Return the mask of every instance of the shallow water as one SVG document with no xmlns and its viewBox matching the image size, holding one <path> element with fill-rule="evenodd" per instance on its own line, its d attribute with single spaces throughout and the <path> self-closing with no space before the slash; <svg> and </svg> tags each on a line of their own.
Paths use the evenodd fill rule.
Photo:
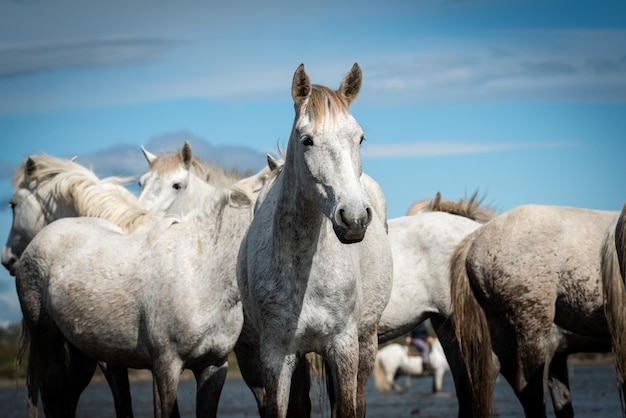
<svg viewBox="0 0 626 418">
<path fill-rule="evenodd" d="M 410 386 L 405 393 L 385 395 L 376 390 L 371 379 L 367 389 L 367 416 L 436 418 L 457 416 L 458 408 L 451 375 L 447 374 L 444 380 L 443 392 L 436 394 L 430 393 L 432 378 L 409 379 Z M 613 364 L 586 364 L 570 366 L 570 381 L 575 412 L 577 417 L 620 417 L 622 409 L 616 383 L 616 376 Z M 254 397 L 240 377 L 227 378 L 220 402 L 218 416 L 230 418 L 258 417 Z M 102 382 L 93 382 L 82 395 L 77 418 L 114 417 L 112 399 L 107 384 Z M 7 418 L 27 416 L 25 401 L 25 391 L 23 386 L 12 385 L 0 389 L 0 416 Z M 502 418 L 523 417 L 522 409 L 507 383 L 501 378 L 497 383 L 494 399 L 494 416 Z M 131 383 L 135 418 L 152 417 L 152 381 L 136 381 Z M 179 404 L 182 417 L 195 417 L 194 380 L 186 379 L 181 382 L 179 389 Z M 314 396 L 313 402 L 316 417 L 329 417 L 326 403 L 322 414 L 318 397 Z M 548 416 L 554 417 L 549 398 L 548 399 Z M 406 379 L 400 376 L 398 383 L 405 384 Z"/>
</svg>

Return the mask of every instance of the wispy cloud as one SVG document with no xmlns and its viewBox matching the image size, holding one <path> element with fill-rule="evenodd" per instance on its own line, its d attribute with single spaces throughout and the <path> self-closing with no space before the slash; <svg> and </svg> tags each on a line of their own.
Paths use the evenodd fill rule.
<svg viewBox="0 0 626 418">
<path fill-rule="evenodd" d="M 175 42 L 163 39 L 149 38 L 117 37 L 115 38 L 92 39 L 50 42 L 46 43 L 11 45 L 0 45 L 0 78 L 10 78 L 59 69 L 95 67 L 110 67 L 142 64 L 150 61 L 174 46 Z"/>
<path fill-rule="evenodd" d="M 498 143 L 472 142 L 446 141 L 428 141 L 426 142 L 400 143 L 372 144 L 365 144 L 362 149 L 362 154 L 363 158 L 404 158 L 427 157 L 435 157 L 459 155 L 478 154 L 516 150 L 522 149 L 543 148 L 551 148 L 572 147 L 578 143 L 571 141 L 559 141 L 543 143 L 508 143 L 504 142 Z"/>
<path fill-rule="evenodd" d="M 385 97 L 389 100 L 419 103 L 457 101 L 524 100 L 597 101 L 626 101 L 626 40 L 626 30 L 539 30 L 511 31 L 490 33 L 490 38 L 475 38 L 470 41 L 458 39 L 432 39 L 432 44 L 438 47 L 417 45 L 416 52 L 384 56 L 370 57 L 366 67 L 367 83 L 364 88 L 371 90 L 377 101 Z"/>
</svg>

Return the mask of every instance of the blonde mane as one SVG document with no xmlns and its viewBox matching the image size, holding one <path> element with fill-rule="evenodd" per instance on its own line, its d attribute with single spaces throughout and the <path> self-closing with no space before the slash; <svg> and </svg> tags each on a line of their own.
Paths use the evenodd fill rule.
<svg viewBox="0 0 626 418">
<path fill-rule="evenodd" d="M 456 202 L 441 198 L 441 195 L 438 191 L 436 195 L 433 199 L 425 199 L 414 203 L 407 212 L 407 216 L 415 215 L 419 213 L 439 211 L 465 217 L 484 224 L 496 216 L 496 211 L 490 207 L 482 205 L 485 196 L 478 198 L 478 192 L 474 192 L 469 199 L 460 199 Z"/>
<path fill-rule="evenodd" d="M 325 86 L 314 84 L 311 87 L 310 95 L 300 110 L 300 112 L 309 114 L 314 124 L 321 123 L 324 119 L 329 119 L 340 113 L 349 113 L 349 102 L 337 92 Z"/>
<path fill-rule="evenodd" d="M 154 220 L 156 216 L 147 212 L 138 205 L 137 198 L 129 191 L 123 185 L 129 182 L 132 178 L 110 177 L 100 180 L 94 172 L 71 160 L 64 160 L 46 155 L 30 156 L 16 171 L 13 178 L 13 184 L 15 188 L 24 188 L 41 197 L 43 202 L 51 200 L 50 196 L 62 199 L 69 205 L 73 207 L 79 216 L 97 217 L 113 222 L 127 232 L 131 232 L 143 225 Z"/>
</svg>

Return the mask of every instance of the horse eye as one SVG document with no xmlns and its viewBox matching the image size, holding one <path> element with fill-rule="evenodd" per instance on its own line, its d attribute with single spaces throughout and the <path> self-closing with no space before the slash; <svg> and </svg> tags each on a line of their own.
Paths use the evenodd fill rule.
<svg viewBox="0 0 626 418">
<path fill-rule="evenodd" d="M 361 135 L 360 142 L 361 145 L 365 140 L 365 138 L 366 140 L 365 135 Z"/>
<path fill-rule="evenodd" d="M 181 183 L 174 183 L 173 186 L 174 189 L 177 190 L 181 190 L 182 188 L 182 187 Z"/>
<path fill-rule="evenodd" d="M 302 144 L 306 146 L 312 146 L 313 144 L 313 140 L 311 136 L 309 135 L 303 135 L 301 139 Z"/>
<path fill-rule="evenodd" d="M 140 189 L 143 188 L 143 185 L 141 180 L 138 181 L 138 186 Z"/>
</svg>

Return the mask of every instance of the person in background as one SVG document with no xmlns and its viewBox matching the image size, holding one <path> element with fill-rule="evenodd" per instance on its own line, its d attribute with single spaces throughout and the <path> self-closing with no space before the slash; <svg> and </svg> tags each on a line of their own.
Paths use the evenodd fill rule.
<svg viewBox="0 0 626 418">
<path fill-rule="evenodd" d="M 424 370 L 426 372 L 432 372 L 432 368 L 430 364 L 429 356 L 432 342 L 433 342 L 433 338 L 430 334 L 427 327 L 426 322 L 421 322 L 417 327 L 412 330 L 410 334 L 405 337 L 406 344 L 411 344 L 415 346 L 420 350 L 423 362 Z"/>
</svg>

